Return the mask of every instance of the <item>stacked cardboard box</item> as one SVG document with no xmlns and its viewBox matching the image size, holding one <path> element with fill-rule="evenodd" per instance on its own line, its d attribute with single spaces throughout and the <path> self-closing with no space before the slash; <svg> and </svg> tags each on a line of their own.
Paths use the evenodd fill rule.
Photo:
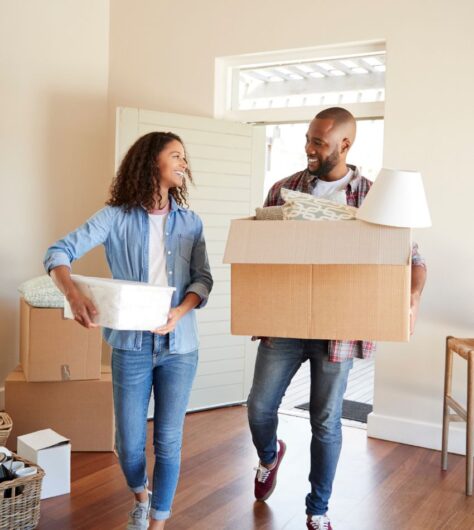
<svg viewBox="0 0 474 530">
<path fill-rule="evenodd" d="M 20 299 L 20 362 L 27 382 L 35 382 L 100 379 L 101 349 L 101 334 L 98 328 L 87 329 L 79 325 L 75 321 L 63 318 L 63 308 L 43 308 L 30 306 L 24 299 Z"/>
<path fill-rule="evenodd" d="M 9 374 L 5 382 L 5 407 L 13 421 L 13 430 L 9 440 L 14 450 L 18 436 L 42 429 L 50 428 L 70 439 L 72 451 L 113 451 L 114 423 L 111 372 L 108 365 L 101 366 L 102 340 L 99 328 L 85 329 L 72 320 L 63 319 L 63 310 L 59 308 L 39 308 L 30 306 L 21 298 L 20 303 L 20 366 Z"/>
</svg>

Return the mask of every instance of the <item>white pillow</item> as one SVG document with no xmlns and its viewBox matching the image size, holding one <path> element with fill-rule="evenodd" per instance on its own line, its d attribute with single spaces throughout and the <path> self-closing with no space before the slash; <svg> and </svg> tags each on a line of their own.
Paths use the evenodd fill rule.
<svg viewBox="0 0 474 530">
<path fill-rule="evenodd" d="M 64 307 L 64 295 L 62 294 L 48 275 L 43 275 L 24 282 L 18 288 L 18 290 L 24 298 L 27 303 L 35 307 L 47 307 L 51 308 L 58 307 Z"/>
</svg>

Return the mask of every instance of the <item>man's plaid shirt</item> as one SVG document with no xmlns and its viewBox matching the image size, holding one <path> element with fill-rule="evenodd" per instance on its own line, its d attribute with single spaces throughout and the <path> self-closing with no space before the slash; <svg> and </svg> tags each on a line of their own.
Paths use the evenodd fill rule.
<svg viewBox="0 0 474 530">
<path fill-rule="evenodd" d="M 317 178 L 309 173 L 307 169 L 281 180 L 274 184 L 270 190 L 265 201 L 264 207 L 282 205 L 284 202 L 280 194 L 281 188 L 285 188 L 311 194 L 317 182 Z M 361 358 L 370 358 L 375 351 L 376 347 L 376 343 L 367 341 L 353 341 L 329 340 L 329 361 L 336 362 L 341 362 L 348 359 L 356 357 Z M 354 166 L 348 165 L 353 171 L 353 176 L 346 189 L 347 204 L 350 206 L 359 207 L 370 189 L 372 182 L 361 175 L 358 169 Z M 418 245 L 414 242 L 412 250 L 412 265 L 426 267 L 424 259 L 420 255 L 418 251 Z"/>
</svg>

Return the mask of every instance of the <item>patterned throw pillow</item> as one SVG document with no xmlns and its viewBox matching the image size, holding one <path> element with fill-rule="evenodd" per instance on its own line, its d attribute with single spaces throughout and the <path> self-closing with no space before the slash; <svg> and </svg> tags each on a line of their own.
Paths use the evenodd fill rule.
<svg viewBox="0 0 474 530">
<path fill-rule="evenodd" d="M 354 220 L 357 208 L 341 204 L 325 199 L 313 196 L 313 195 L 282 188 L 281 195 L 285 202 L 283 206 L 283 220 L 314 220 L 318 221 L 325 220 Z"/>
<path fill-rule="evenodd" d="M 283 210 L 282 206 L 269 206 L 271 207 L 256 208 L 256 220 L 283 220 Z"/>
</svg>

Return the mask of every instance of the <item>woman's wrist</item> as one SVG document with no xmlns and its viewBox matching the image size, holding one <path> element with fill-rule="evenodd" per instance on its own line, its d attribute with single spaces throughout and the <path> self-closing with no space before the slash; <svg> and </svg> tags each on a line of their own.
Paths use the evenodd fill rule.
<svg viewBox="0 0 474 530">
<path fill-rule="evenodd" d="M 66 298 L 69 303 L 78 297 L 80 293 L 76 286 L 72 283 L 73 284 L 65 288 L 65 290 L 64 294 Z"/>
</svg>

